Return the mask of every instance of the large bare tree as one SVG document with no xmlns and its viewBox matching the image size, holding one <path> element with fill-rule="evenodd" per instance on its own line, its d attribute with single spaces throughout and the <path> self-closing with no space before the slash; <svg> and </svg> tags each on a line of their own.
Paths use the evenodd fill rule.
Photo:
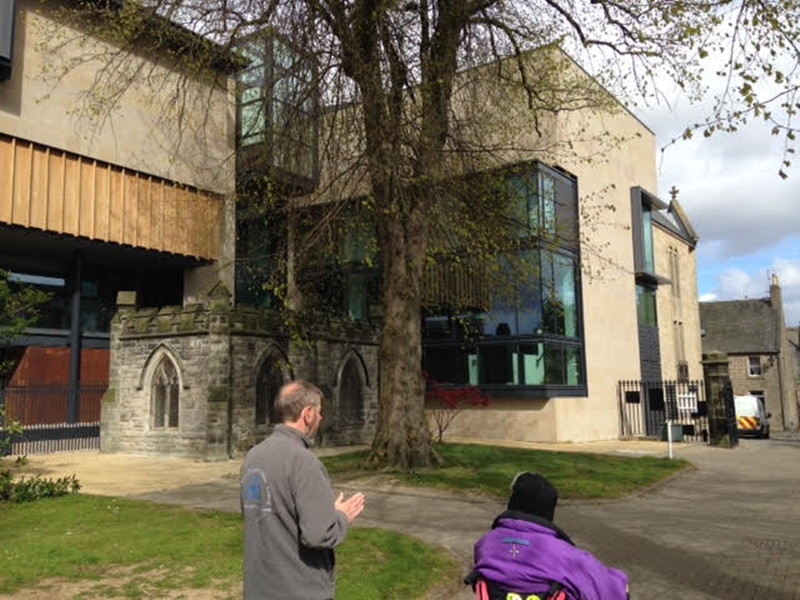
<svg viewBox="0 0 800 600">
<path fill-rule="evenodd" d="M 276 30 L 293 46 L 313 55 L 318 68 L 316 81 L 328 125 L 323 154 L 338 140 L 347 140 L 337 155 L 347 157 L 326 176 L 331 187 L 347 170 L 359 181 L 348 188 L 364 195 L 376 228 L 383 278 L 379 421 L 371 452 L 374 460 L 407 469 L 430 464 L 432 455 L 424 411 L 424 383 L 421 372 L 421 316 L 423 272 L 441 221 L 455 175 L 492 164 L 486 158 L 500 151 L 499 141 L 481 147 L 464 115 L 466 102 L 460 94 L 475 78 L 513 80 L 533 115 L 545 115 L 603 103 L 602 88 L 559 84 L 567 75 L 557 62 L 546 61 L 551 52 L 528 53 L 549 44 L 563 46 L 591 69 L 602 84 L 648 97 L 657 92 L 661 76 L 673 79 L 696 98 L 704 94 L 703 59 L 722 55 L 719 68 L 728 80 L 712 114 L 687 128 L 687 134 L 699 127 L 708 133 L 734 128 L 741 120 L 758 116 L 774 120 L 776 131 L 786 133 L 788 153 L 794 136 L 799 1 L 771 2 L 747 0 L 144 0 L 140 3 L 82 1 L 70 5 L 112 15 L 94 21 L 115 41 L 120 51 L 89 58 L 105 64 L 96 83 L 117 91 L 98 95 L 112 101 L 131 80 L 131 72 L 121 68 L 128 53 L 145 51 L 159 57 L 159 47 L 171 34 L 146 15 L 152 14 L 189 29 L 218 48 L 231 50 L 257 31 Z M 201 44 L 185 48 L 200 71 L 219 56 Z M 539 145 L 548 143 L 544 129 L 537 138 Z M 345 113 L 353 122 L 343 125 Z"/>
</svg>

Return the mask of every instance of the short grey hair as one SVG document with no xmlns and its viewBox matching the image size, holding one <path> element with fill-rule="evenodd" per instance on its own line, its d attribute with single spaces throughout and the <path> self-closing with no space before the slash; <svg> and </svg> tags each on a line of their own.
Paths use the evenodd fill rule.
<svg viewBox="0 0 800 600">
<path fill-rule="evenodd" d="M 275 401 L 275 409 L 283 422 L 293 422 L 298 421 L 304 408 L 310 406 L 319 409 L 321 406 L 323 394 L 319 388 L 308 382 L 300 380 L 296 380 L 288 383 L 282 386 Z"/>
</svg>

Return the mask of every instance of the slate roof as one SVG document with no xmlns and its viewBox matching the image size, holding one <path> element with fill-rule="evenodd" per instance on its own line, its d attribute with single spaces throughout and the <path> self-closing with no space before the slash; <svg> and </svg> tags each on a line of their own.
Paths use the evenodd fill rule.
<svg viewBox="0 0 800 600">
<path fill-rule="evenodd" d="M 702 352 L 720 351 L 730 354 L 763 354 L 778 353 L 780 348 L 778 336 L 780 314 L 772 307 L 769 297 L 764 299 L 705 302 L 699 302 L 701 328 L 704 332 L 702 339 Z"/>
</svg>

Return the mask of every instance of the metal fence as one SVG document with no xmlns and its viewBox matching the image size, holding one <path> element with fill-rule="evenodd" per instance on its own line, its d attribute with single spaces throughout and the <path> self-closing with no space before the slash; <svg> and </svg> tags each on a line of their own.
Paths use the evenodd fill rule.
<svg viewBox="0 0 800 600">
<path fill-rule="evenodd" d="M 708 413 L 703 381 L 634 381 L 619 381 L 619 399 L 621 434 L 626 437 L 645 437 L 666 439 L 667 435 L 666 422 L 668 418 L 672 421 L 672 437 L 678 441 L 697 441 L 708 442 Z"/>
<path fill-rule="evenodd" d="M 10 445 L 0 444 L 0 449 L 5 448 L 7 453 L 20 455 L 48 453 L 59 451 L 99 448 L 100 413 L 101 399 L 108 386 L 108 382 L 80 382 L 78 390 L 78 417 L 76 422 L 69 422 L 69 383 L 9 385 L 0 384 L 0 406 L 5 409 L 0 416 L 4 413 L 6 421 L 17 421 L 23 426 L 23 433 L 12 437 Z M 0 437 L 8 435 L 4 422 L 0 421 Z"/>
</svg>

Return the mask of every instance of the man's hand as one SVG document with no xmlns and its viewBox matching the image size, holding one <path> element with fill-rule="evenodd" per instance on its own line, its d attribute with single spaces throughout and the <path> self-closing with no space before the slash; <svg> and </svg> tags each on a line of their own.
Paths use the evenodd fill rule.
<svg viewBox="0 0 800 600">
<path fill-rule="evenodd" d="M 344 500 L 344 493 L 340 493 L 334 504 L 335 510 L 343 512 L 347 517 L 349 523 L 352 523 L 362 512 L 365 506 L 365 497 L 363 493 L 359 492 Z"/>
</svg>

